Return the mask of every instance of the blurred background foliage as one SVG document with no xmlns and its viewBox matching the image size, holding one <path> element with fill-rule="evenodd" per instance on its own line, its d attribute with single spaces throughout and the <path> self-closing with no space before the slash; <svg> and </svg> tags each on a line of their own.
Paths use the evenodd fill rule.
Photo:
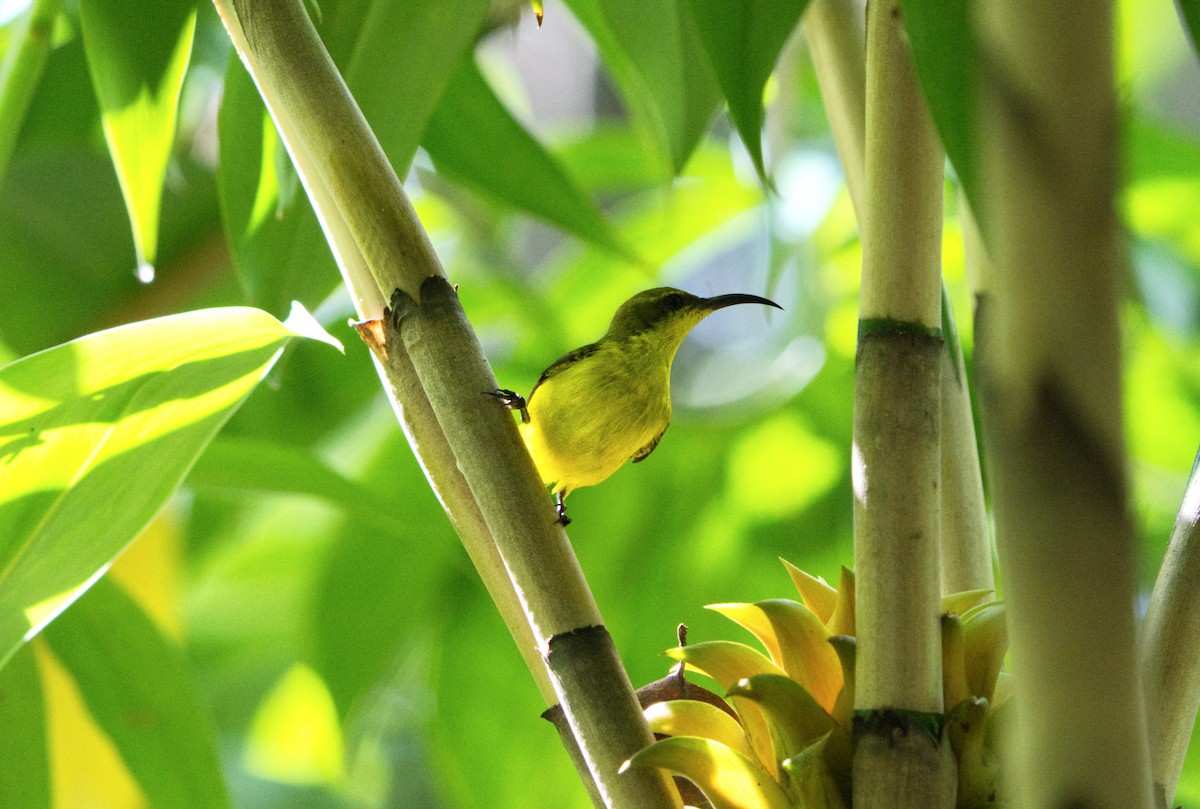
<svg viewBox="0 0 1200 809">
<path fill-rule="evenodd" d="M 138 807 L 148 803 L 136 773 L 145 754 L 98 729 L 81 697 L 100 677 L 75 654 L 85 618 L 142 611 L 181 656 L 215 741 L 234 807 L 583 807 L 588 803 L 519 657 L 397 427 L 364 348 L 346 322 L 352 310 L 303 190 L 212 8 L 201 2 L 165 182 L 153 282 L 138 279 L 139 256 L 101 125 L 77 1 L 58 13 L 47 60 L 0 185 L 0 358 L 13 359 L 102 328 L 207 306 L 253 304 L 281 318 L 298 299 L 347 347 L 345 357 L 315 344 L 295 344 L 197 463 L 180 494 L 110 571 L 111 586 L 90 592 L 2 674 L 7 689 L 44 704 L 55 807 Z M 663 676 L 676 622 L 688 623 L 693 640 L 743 636 L 701 605 L 790 595 L 780 556 L 831 581 L 852 560 L 849 455 L 860 242 L 803 39 L 794 31 L 766 87 L 765 162 L 776 191 L 766 193 L 728 115 L 684 4 L 548 2 L 540 31 L 525 4 L 320 0 L 309 11 L 405 184 L 502 384 L 526 392 L 549 361 L 601 334 L 617 304 L 641 289 L 668 283 L 702 295 L 739 291 L 772 296 L 786 312 L 725 311 L 696 328 L 674 364 L 674 424 L 653 458 L 571 498 L 571 538 L 635 685 Z M 1121 3 L 1120 46 L 1127 175 L 1123 203 L 1130 258 L 1125 311 L 1127 421 L 1146 590 L 1154 579 L 1200 435 L 1200 72 L 1171 6 Z M 944 272 L 970 362 L 970 299 L 954 205 L 946 206 Z M 0 54 L 9 46 L 27 2 L 0 1 Z M 1178 799 L 1200 803 L 1200 753 L 1189 761 Z M 9 788 L 6 806 L 39 805 Z"/>
</svg>

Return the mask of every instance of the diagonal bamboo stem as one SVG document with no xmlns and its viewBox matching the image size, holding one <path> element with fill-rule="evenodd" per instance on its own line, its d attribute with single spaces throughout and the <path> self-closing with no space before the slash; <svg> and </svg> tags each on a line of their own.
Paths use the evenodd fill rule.
<svg viewBox="0 0 1200 809">
<path fill-rule="evenodd" d="M 618 778 L 620 763 L 652 740 L 632 689 L 563 531 L 555 523 L 549 502 L 509 414 L 481 393 L 497 383 L 400 183 L 337 72 L 298 0 L 215 0 L 224 23 L 261 92 L 304 181 L 352 293 L 384 383 L 418 455 L 519 645 L 533 640 L 539 659 L 530 669 L 545 694 L 547 680 L 567 716 L 587 766 L 582 776 L 607 807 L 678 807 L 678 795 L 667 777 L 656 771 L 635 771 Z M 385 296 L 393 296 L 390 323 L 380 323 Z"/>
<path fill-rule="evenodd" d="M 1200 704 L 1200 473 L 1200 457 L 1198 453 L 1171 537 L 1167 553 L 1154 588 L 1143 628 L 1141 667 L 1145 688 L 1152 771 L 1159 806 L 1173 806 L 1174 797 Z"/>
</svg>

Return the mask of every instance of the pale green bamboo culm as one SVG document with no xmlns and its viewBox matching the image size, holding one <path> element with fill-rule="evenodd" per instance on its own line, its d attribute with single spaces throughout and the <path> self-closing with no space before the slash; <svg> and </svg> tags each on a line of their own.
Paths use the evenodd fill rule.
<svg viewBox="0 0 1200 809">
<path fill-rule="evenodd" d="M 1200 457 L 1198 453 L 1171 537 L 1166 556 L 1157 578 L 1143 626 L 1141 668 L 1145 688 L 1147 718 L 1150 735 L 1151 766 L 1158 806 L 1173 806 L 1175 794 L 1200 704 L 1200 473 Z"/>
<path fill-rule="evenodd" d="M 255 80 L 305 186 L 349 288 L 382 379 L 416 453 L 519 646 L 543 695 L 561 703 L 582 754 L 583 777 L 597 806 L 624 809 L 679 807 L 678 795 L 668 778 L 654 770 L 617 775 L 621 762 L 652 740 L 632 689 L 573 554 L 509 414 L 479 392 L 496 388 L 496 381 L 400 183 L 330 59 L 299 0 L 216 0 L 217 8 L 241 58 Z M 570 643 L 570 660 L 555 654 L 555 639 L 585 630 L 589 644 Z M 397 306 L 388 323 L 380 323 L 389 299 Z"/>
<path fill-rule="evenodd" d="M 943 156 L 921 92 L 902 25 L 898 0 L 874 1 L 867 9 L 865 137 L 865 198 L 862 208 L 863 273 L 855 379 L 853 474 L 854 495 L 857 639 L 853 797 L 856 809 L 926 809 L 953 806 L 956 779 L 950 749 L 925 728 L 938 722 L 943 710 L 940 604 L 940 372 L 944 350 L 941 335 L 941 244 Z"/>
<path fill-rule="evenodd" d="M 1107 2 L 1009 0 L 978 6 L 981 90 L 979 164 L 984 192 L 978 212 L 995 271 L 987 281 L 988 307 L 975 328 L 983 423 L 1009 627 L 1017 730 L 1009 778 L 1012 805 L 1033 809 L 1149 809 L 1153 803 L 1134 623 L 1135 536 L 1127 506 L 1126 459 L 1122 431 L 1118 305 L 1123 267 L 1116 201 L 1118 182 L 1118 116 L 1114 78 L 1112 4 Z"/>
</svg>

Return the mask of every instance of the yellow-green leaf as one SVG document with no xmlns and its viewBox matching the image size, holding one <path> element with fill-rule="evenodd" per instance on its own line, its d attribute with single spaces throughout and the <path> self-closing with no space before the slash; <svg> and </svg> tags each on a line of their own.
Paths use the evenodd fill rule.
<svg viewBox="0 0 1200 809">
<path fill-rule="evenodd" d="M 781 765 L 789 776 L 788 784 L 790 793 L 795 800 L 795 806 L 805 809 L 848 809 L 848 804 L 832 773 L 826 757 L 826 749 L 831 736 L 827 735 Z"/>
<path fill-rule="evenodd" d="M 80 15 L 88 64 L 102 113 L 102 125 L 130 218 L 139 265 L 139 277 L 146 281 L 156 257 L 163 182 L 174 138 L 179 98 L 185 71 L 190 58 L 196 15 L 196 4 L 190 0 L 155 0 L 146 4 L 122 0 L 80 0 Z"/>
<path fill-rule="evenodd" d="M 31 355 L 0 370 L 0 664 L 84 592 L 164 505 L 206 445 L 263 377 L 291 337 L 313 335 L 311 316 L 293 316 L 285 325 L 260 310 L 239 307 L 196 311 L 110 329 Z"/>
<path fill-rule="evenodd" d="M 742 754 L 719 742 L 695 737 L 673 737 L 655 743 L 641 750 L 625 763 L 621 769 L 656 767 L 687 777 L 702 790 L 715 809 L 791 809 L 792 804 L 767 771 Z"/>
<path fill-rule="evenodd" d="M 732 716 L 715 706 L 696 700 L 680 699 L 654 703 L 643 711 L 652 732 L 669 736 L 694 736 L 720 742 L 748 757 L 754 756 L 744 730 Z"/>
<path fill-rule="evenodd" d="M 856 616 L 855 579 L 853 571 L 843 566 L 840 571 L 837 605 L 827 624 L 831 634 L 852 636 L 856 635 Z"/>
<path fill-rule="evenodd" d="M 71 675 L 92 717 L 113 743 L 146 796 L 146 805 L 159 809 L 224 809 L 229 806 L 212 731 L 205 714 L 204 705 L 181 650 L 166 639 L 133 599 L 106 576 L 44 634 L 52 650 Z"/>
<path fill-rule="evenodd" d="M 991 602 L 972 609 L 962 616 L 965 666 L 968 687 L 972 696 L 984 698 L 996 702 L 994 692 L 1008 644 L 1005 610 L 1002 602 Z"/>
<path fill-rule="evenodd" d="M 714 605 L 710 608 L 732 619 L 750 631 L 764 643 L 774 661 L 790 676 L 806 688 L 823 708 L 831 711 L 842 685 L 841 666 L 836 652 L 828 642 L 830 633 L 822 621 L 810 610 L 799 602 L 783 599 L 770 599 L 752 604 L 730 604 Z"/>
<path fill-rule="evenodd" d="M 741 679 L 759 674 L 774 674 L 785 676 L 784 671 L 773 663 L 762 653 L 744 644 L 726 641 L 710 641 L 667 650 L 666 654 L 713 678 L 727 691 Z M 766 719 L 760 707 L 749 700 L 735 697 L 730 700 L 738 714 L 759 760 L 771 768 L 775 766 L 769 729 Z"/>
<path fill-rule="evenodd" d="M 728 641 L 710 641 L 667 650 L 665 655 L 685 663 L 715 680 L 726 690 L 744 678 L 763 673 L 784 674 L 784 671 L 760 652 L 747 645 Z"/>
<path fill-rule="evenodd" d="M 838 592 L 821 578 L 812 576 L 789 562 L 781 559 L 796 587 L 804 604 L 817 615 L 822 622 L 828 624 L 837 604 Z"/>
<path fill-rule="evenodd" d="M 742 680 L 729 691 L 729 697 L 742 697 L 752 700 L 761 707 L 771 728 L 776 760 L 780 762 L 800 752 L 833 729 L 835 723 L 831 717 L 800 684 L 790 678 L 776 675 L 763 674 Z"/>
<path fill-rule="evenodd" d="M 943 596 L 941 600 L 941 609 L 944 614 L 962 615 L 980 603 L 995 591 L 988 589 L 973 590 L 964 591 Z"/>
</svg>

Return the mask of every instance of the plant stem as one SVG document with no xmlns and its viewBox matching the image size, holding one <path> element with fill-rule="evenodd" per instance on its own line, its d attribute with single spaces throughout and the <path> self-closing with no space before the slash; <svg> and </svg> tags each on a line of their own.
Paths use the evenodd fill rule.
<svg viewBox="0 0 1200 809">
<path fill-rule="evenodd" d="M 943 326 L 944 338 L 948 341 L 941 372 L 942 400 L 942 593 L 995 587 L 977 445 L 962 352 L 953 329 Z M 848 190 L 860 224 L 863 220 L 865 131 L 865 67 L 864 6 L 856 0 L 812 0 L 803 19 L 803 28 L 810 47 L 813 65 L 846 179 Z M 946 308 L 944 319 L 953 326 L 952 313 Z"/>
<path fill-rule="evenodd" d="M 948 297 L 943 286 L 942 296 L 943 318 L 943 333 L 946 345 L 941 364 L 941 581 L 943 594 L 994 588 L 995 584 L 979 456 L 965 365 Z"/>
<path fill-rule="evenodd" d="M 859 223 L 863 221 L 865 133 L 865 6 L 858 0 L 811 0 L 803 15 L 802 26 L 809 45 L 814 68 L 836 147 L 842 163 L 848 189 Z"/>
<path fill-rule="evenodd" d="M 1200 704 L 1200 529 L 1200 457 L 1198 453 L 1172 534 L 1167 553 L 1152 594 L 1143 629 L 1141 669 L 1145 686 L 1148 726 L 1154 730 L 1150 735 L 1151 764 L 1156 797 L 1160 806 L 1172 806 L 1176 789 Z"/>
<path fill-rule="evenodd" d="M 862 229 L 864 256 L 855 396 L 853 465 L 855 529 L 857 648 L 855 709 L 857 717 L 854 771 L 854 802 L 857 809 L 940 806 L 953 797 L 953 770 L 934 736 L 909 724 L 883 721 L 884 713 L 893 709 L 914 714 L 942 714 L 939 533 L 940 469 L 940 372 L 942 360 L 940 275 L 943 157 L 901 27 L 899 0 L 872 0 L 867 13 L 865 168 L 866 193 Z"/>
<path fill-rule="evenodd" d="M 261 92 L 309 192 L 354 299 L 379 370 L 413 447 L 501 610 L 518 645 L 532 638 L 541 659 L 531 669 L 545 694 L 545 674 L 574 731 L 588 771 L 581 773 L 611 809 L 679 806 L 678 796 L 668 777 L 658 771 L 635 771 L 618 778 L 620 764 L 652 739 L 625 671 L 614 649 L 565 535 L 556 523 L 546 495 L 510 414 L 482 393 L 496 388 L 496 381 L 407 197 L 298 0 L 215 0 L 222 19 Z M 399 332 L 379 320 L 391 291 Z M 572 653 L 556 655 L 565 638 Z M 573 642 L 581 632 L 588 643 Z"/>
<path fill-rule="evenodd" d="M 1128 512 L 1120 391 L 1118 300 L 1122 265 L 1115 201 L 1118 171 L 1112 4 L 1097 2 L 1040 3 L 1032 0 L 979 5 L 980 113 L 983 233 L 995 266 L 986 321 L 977 328 L 977 352 L 999 556 L 1005 579 L 1017 713 L 1012 805 L 1040 809 L 1082 808 L 1149 809 L 1152 796 L 1134 625 L 1135 542 Z"/>
<path fill-rule="evenodd" d="M 35 92 L 51 48 L 54 24 L 62 4 L 62 0 L 34 0 L 19 22 L 14 27 L 0 67 L 0 180 L 5 175 L 13 149 L 30 103 Z"/>
</svg>

